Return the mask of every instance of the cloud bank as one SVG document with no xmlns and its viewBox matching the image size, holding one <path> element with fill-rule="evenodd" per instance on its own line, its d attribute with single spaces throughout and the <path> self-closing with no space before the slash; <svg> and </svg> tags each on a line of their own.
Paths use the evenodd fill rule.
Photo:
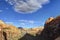
<svg viewBox="0 0 60 40">
<path fill-rule="evenodd" d="M 20 13 L 25 13 L 23 14 L 27 13 L 31 13 L 36 11 L 41 8 L 42 8 L 42 5 L 44 5 L 50 2 L 48 1 L 50 0 L 6 0 L 9 4 L 13 5 L 13 9 L 17 12 Z"/>
<path fill-rule="evenodd" d="M 32 24 L 33 24 L 37 21 L 29 20 L 19 20 L 19 22 L 27 23 Z"/>
<path fill-rule="evenodd" d="M 40 22 L 41 21 L 31 20 L 19 20 L 17 21 L 21 23 L 19 25 L 22 27 L 32 28 L 31 27 L 39 26 Z"/>
</svg>

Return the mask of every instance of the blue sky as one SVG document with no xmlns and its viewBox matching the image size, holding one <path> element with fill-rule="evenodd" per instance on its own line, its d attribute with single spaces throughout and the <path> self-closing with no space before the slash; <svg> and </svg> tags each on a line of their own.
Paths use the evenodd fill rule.
<svg viewBox="0 0 60 40">
<path fill-rule="evenodd" d="M 41 4 L 42 7 L 40 7 L 38 4 L 37 7 L 40 7 L 40 8 L 34 8 L 35 9 L 29 10 L 27 11 L 27 7 L 26 10 L 23 9 L 23 10 L 21 8 L 20 9 L 17 9 L 17 12 L 14 7 L 15 5 L 9 3 L 9 1 L 8 2 L 4 0 L 0 0 L 0 20 L 2 20 L 5 21 L 7 24 L 12 24 L 15 25 L 16 27 L 24 27 L 24 28 L 27 27 L 27 28 L 32 28 L 32 27 L 39 27 L 39 26 L 43 26 L 45 22 L 49 17 L 56 17 L 56 16 L 60 15 L 60 0 L 48 0 L 50 2 L 46 4 L 44 3 L 44 5 L 43 4 Z M 33 10 L 33 12 L 31 12 Z M 34 10 L 36 10 L 35 12 Z M 28 12 L 26 13 L 26 12 Z M 11 0 L 10 1 L 11 1 Z M 44 1 L 43 1 L 44 2 Z M 20 6 L 20 5 L 19 6 Z M 21 5 L 22 6 L 22 5 Z M 23 6 L 24 7 L 24 6 Z M 32 7 L 33 8 L 33 7 Z M 38 9 L 38 10 L 37 10 Z"/>
</svg>

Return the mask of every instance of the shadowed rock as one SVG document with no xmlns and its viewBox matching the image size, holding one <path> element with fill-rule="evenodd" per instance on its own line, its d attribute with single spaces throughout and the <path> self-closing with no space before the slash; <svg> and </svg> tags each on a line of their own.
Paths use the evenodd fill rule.
<svg viewBox="0 0 60 40">
<path fill-rule="evenodd" d="M 60 36 L 60 16 L 57 17 L 52 19 L 53 20 L 49 19 L 51 20 L 48 19 L 49 22 L 45 21 L 47 22 L 45 23 L 43 31 L 42 30 L 41 35 L 40 33 L 37 37 L 37 39 L 42 40 L 54 40 Z"/>
<path fill-rule="evenodd" d="M 3 32 L 4 40 L 7 40 L 7 36 L 6 32 Z"/>
<path fill-rule="evenodd" d="M 31 35 L 27 33 L 21 38 L 17 40 L 35 40 L 35 36 L 33 36 Z"/>
<path fill-rule="evenodd" d="M 34 37 L 34 36 L 28 35 L 28 36 L 26 35 L 22 37 L 21 39 L 18 40 L 25 40 L 26 39 L 26 40 L 54 40 L 60 36 L 60 16 L 57 17 L 55 18 L 52 17 L 47 20 L 45 23 L 45 25 L 44 25 L 44 29 L 42 30 L 42 32 L 39 31 L 39 32 L 37 33 L 37 36 Z M 40 33 L 39 32 L 40 32 Z M 29 37 L 30 36 L 30 37 Z M 27 38 L 27 39 L 26 38 Z"/>
<path fill-rule="evenodd" d="M 0 40 L 7 40 L 7 35 L 6 34 L 0 26 Z"/>
</svg>

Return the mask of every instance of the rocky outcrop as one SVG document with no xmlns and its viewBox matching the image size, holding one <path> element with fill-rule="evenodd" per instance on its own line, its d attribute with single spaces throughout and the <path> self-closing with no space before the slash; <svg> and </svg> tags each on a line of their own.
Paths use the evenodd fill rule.
<svg viewBox="0 0 60 40">
<path fill-rule="evenodd" d="M 20 38 L 21 33 L 19 29 L 12 25 L 11 25 L 4 23 L 1 19 L 0 22 L 0 40 L 18 40 L 18 38 Z"/>
<path fill-rule="evenodd" d="M 51 18 L 48 18 L 48 20 L 46 20 L 45 24 L 47 24 L 53 20 L 55 19 L 53 17 L 49 17 Z"/>
<path fill-rule="evenodd" d="M 36 40 L 38 39 L 41 40 L 54 40 L 60 36 L 60 16 L 59 16 L 55 18 L 49 18 L 46 22 L 44 26 L 44 28 L 42 32 L 40 32 L 42 33 L 38 35 Z"/>
<path fill-rule="evenodd" d="M 44 28 L 45 27 L 34 27 L 36 28 L 31 28 L 27 30 L 27 33 L 32 35 L 36 36 L 37 33 L 40 34 L 39 31 L 41 32 Z"/>
<path fill-rule="evenodd" d="M 24 35 L 23 37 L 18 40 L 25 40 L 23 39 L 27 40 L 59 40 L 59 38 L 58 38 L 60 35 L 60 16 L 59 16 L 55 18 L 51 17 L 45 22 L 44 29 L 42 29 L 42 31 L 37 32 L 36 36 L 33 36 L 29 34 Z M 35 30 L 36 31 L 38 29 L 34 28 L 30 30 Z M 30 31 L 29 30 L 29 32 L 30 32 Z M 32 38 L 33 39 L 31 39 L 31 38 Z"/>
<path fill-rule="evenodd" d="M 6 26 L 5 24 L 1 19 L 0 21 L 0 40 L 7 40 L 5 32 L 3 32 L 3 28 L 7 27 Z M 5 35 L 4 36 L 4 34 L 5 34 Z"/>
<path fill-rule="evenodd" d="M 9 26 L 1 20 L 0 21 L 0 28 L 5 28 Z"/>
</svg>

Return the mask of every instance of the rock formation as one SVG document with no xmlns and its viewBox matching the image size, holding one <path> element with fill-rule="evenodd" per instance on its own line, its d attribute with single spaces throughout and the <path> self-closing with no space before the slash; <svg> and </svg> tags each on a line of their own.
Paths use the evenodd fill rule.
<svg viewBox="0 0 60 40">
<path fill-rule="evenodd" d="M 1 19 L 0 22 L 0 40 L 7 40 L 6 37 L 3 37 L 7 35 L 3 35 L 3 28 L 7 27 L 6 26 L 5 24 Z"/>
<path fill-rule="evenodd" d="M 53 17 L 49 17 L 51 18 L 48 18 L 48 20 L 46 20 L 45 24 L 47 24 L 53 20 L 55 19 Z"/>
<path fill-rule="evenodd" d="M 18 38 L 20 38 L 20 35 L 21 35 L 19 29 L 15 27 L 15 26 L 4 23 L 2 20 L 0 20 L 0 40 L 15 40 L 15 39 L 18 40 Z M 19 36 L 19 37 L 18 37 Z"/>
<path fill-rule="evenodd" d="M 12 25 L 9 25 L 0 20 L 0 40 L 56 40 L 54 39 L 59 40 L 60 40 L 58 37 L 60 37 L 60 16 L 59 16 L 55 18 L 51 17 L 45 22 L 44 27 L 40 28 L 34 28 L 26 30 L 22 33 L 21 31 L 24 29 L 21 29 L 21 30 Z M 30 34 L 37 34 L 35 36 Z M 20 36 L 23 35 L 25 36 Z M 26 31 L 26 32 L 25 33 L 25 31 Z"/>
<path fill-rule="evenodd" d="M 59 16 L 55 18 L 49 18 L 46 22 L 44 26 L 44 28 L 42 32 L 40 32 L 42 33 L 38 35 L 36 40 L 38 39 L 41 40 L 54 40 L 60 36 L 60 16 Z"/>
</svg>

